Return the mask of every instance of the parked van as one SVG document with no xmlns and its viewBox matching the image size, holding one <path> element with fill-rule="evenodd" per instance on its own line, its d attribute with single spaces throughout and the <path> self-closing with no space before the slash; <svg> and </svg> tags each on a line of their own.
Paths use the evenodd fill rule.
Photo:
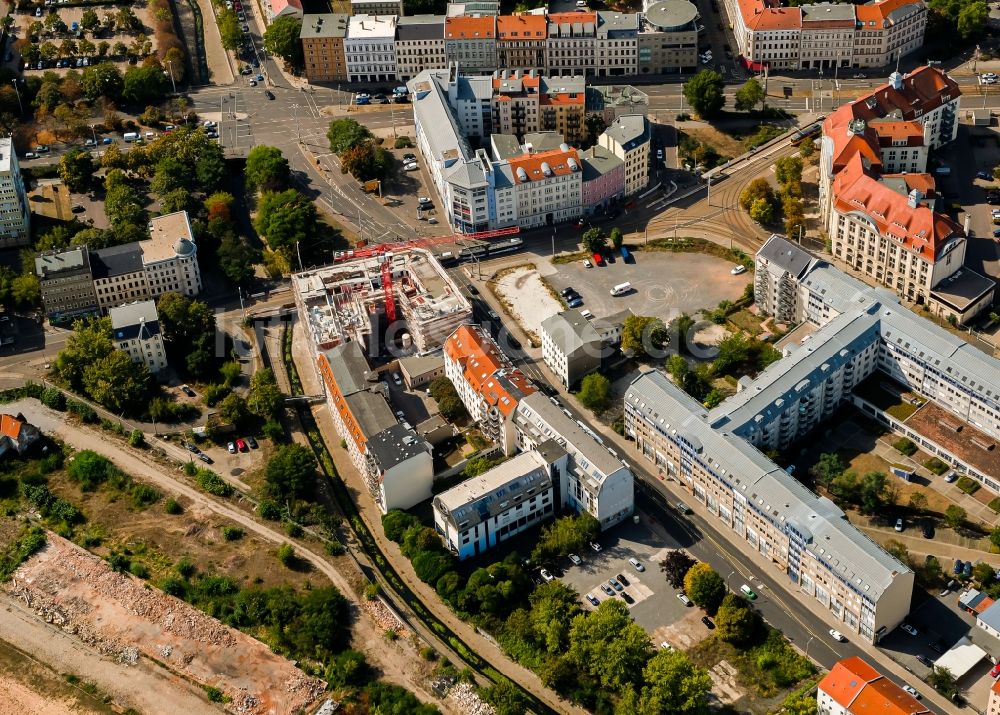
<svg viewBox="0 0 1000 715">
<path fill-rule="evenodd" d="M 139 138 L 139 134 L 136 132 L 126 132 L 123 136 L 124 142 L 133 142 Z"/>
<path fill-rule="evenodd" d="M 626 294 L 630 292 L 632 288 L 630 282 L 624 282 L 626 283 L 619 284 L 615 286 L 609 291 L 612 296 L 620 296 Z"/>
<path fill-rule="evenodd" d="M 587 310 L 584 310 L 580 312 L 581 316 L 588 320 L 592 319 L 593 315 L 591 311 Z"/>
<path fill-rule="evenodd" d="M 152 140 L 156 136 L 155 132 L 151 131 L 147 131 L 146 133 L 145 131 L 145 139 L 148 140 Z"/>
</svg>

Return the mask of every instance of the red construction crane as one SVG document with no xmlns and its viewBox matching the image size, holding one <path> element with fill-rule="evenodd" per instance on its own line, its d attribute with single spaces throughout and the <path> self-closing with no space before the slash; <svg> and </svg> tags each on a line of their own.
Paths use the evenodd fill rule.
<svg viewBox="0 0 1000 715">
<path fill-rule="evenodd" d="M 385 304 L 385 309 L 387 320 L 390 325 L 396 320 L 396 308 L 392 288 L 392 266 L 393 262 L 392 255 L 388 253 L 382 256 L 381 273 L 381 280 Z"/>
</svg>

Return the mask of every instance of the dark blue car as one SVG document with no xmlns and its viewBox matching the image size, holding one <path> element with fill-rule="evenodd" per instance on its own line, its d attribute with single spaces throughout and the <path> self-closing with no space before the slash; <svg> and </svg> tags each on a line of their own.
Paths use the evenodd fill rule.
<svg viewBox="0 0 1000 715">
<path fill-rule="evenodd" d="M 964 565 L 962 560 L 958 559 L 955 562 L 953 570 L 954 574 L 958 575 L 962 575 Z"/>
</svg>

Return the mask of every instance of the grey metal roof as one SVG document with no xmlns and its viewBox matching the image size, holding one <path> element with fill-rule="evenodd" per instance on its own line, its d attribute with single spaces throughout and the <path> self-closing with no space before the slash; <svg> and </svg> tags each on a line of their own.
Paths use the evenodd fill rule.
<svg viewBox="0 0 1000 715">
<path fill-rule="evenodd" d="M 740 391 L 720 404 L 709 414 L 708 420 L 712 427 L 738 431 L 759 415 L 777 415 L 784 411 L 787 405 L 797 400 L 799 394 L 826 380 L 830 372 L 853 360 L 855 355 L 878 339 L 878 318 L 874 307 L 869 311 L 844 313 L 830 320 L 806 342 L 796 347 L 785 357 L 773 363 L 754 379 L 746 383 Z"/>
<path fill-rule="evenodd" d="M 623 166 L 624 162 L 609 150 L 596 145 L 580 154 L 583 166 L 582 180 L 585 182 L 594 180 Z"/>
<path fill-rule="evenodd" d="M 460 75 L 456 82 L 457 88 L 457 98 L 461 101 L 483 101 L 490 100 L 493 95 L 492 77 L 488 76 L 472 76 Z"/>
<path fill-rule="evenodd" d="M 599 443 L 574 420 L 566 415 L 541 392 L 536 392 L 521 399 L 515 412 L 514 420 L 520 430 L 535 437 L 535 442 L 540 443 L 549 438 L 557 439 L 559 443 L 573 459 L 574 467 L 588 476 L 600 486 L 606 477 L 626 468 L 603 445 Z M 536 416 L 551 428 L 552 434 L 539 433 L 536 427 Z"/>
<path fill-rule="evenodd" d="M 803 22 L 830 21 L 847 21 L 856 19 L 856 15 L 853 3 L 843 4 L 822 3 L 818 4 L 806 4 L 800 6 Z"/>
<path fill-rule="evenodd" d="M 142 253 L 139 242 L 90 251 L 92 271 L 94 279 L 102 279 L 143 271 Z"/>
<path fill-rule="evenodd" d="M 660 371 L 650 371 L 636 378 L 627 388 L 625 400 L 646 419 L 671 434 L 684 437 L 693 447 L 695 459 L 729 489 L 747 500 L 748 505 L 781 530 L 792 524 L 806 537 L 806 548 L 819 561 L 857 592 L 876 601 L 897 576 L 910 570 L 864 535 L 848 522 L 839 508 L 830 501 L 811 492 L 746 441 L 732 434 L 713 429 L 706 420 L 704 409 L 676 386 Z"/>
<path fill-rule="evenodd" d="M 932 297 L 948 305 L 958 312 L 963 312 L 969 307 L 977 302 L 986 294 L 995 289 L 995 281 L 980 274 L 968 268 L 963 267 L 947 278 L 939 282 L 931 291 Z"/>
<path fill-rule="evenodd" d="M 649 124 L 644 115 L 638 114 L 627 114 L 617 117 L 605 131 L 614 141 L 623 146 L 624 150 L 628 151 L 649 140 Z"/>
<path fill-rule="evenodd" d="M 147 339 L 159 333 L 158 318 L 155 301 L 145 300 L 109 309 L 109 315 L 111 319 L 113 337 L 117 340 L 125 340 L 137 338 Z"/>
<path fill-rule="evenodd" d="M 516 136 L 512 135 L 500 134 L 495 133 L 491 135 L 490 140 L 494 156 L 497 161 L 503 161 L 512 157 L 519 156 L 523 153 Z"/>
<path fill-rule="evenodd" d="M 456 528 L 465 530 L 514 507 L 516 501 L 547 491 L 553 485 L 549 465 L 559 454 L 543 454 L 541 450 L 531 450 L 517 455 L 495 467 L 440 494 L 434 500 L 435 509 L 451 521 Z"/>
<path fill-rule="evenodd" d="M 688 0 L 665 0 L 649 5 L 645 12 L 645 19 L 659 30 L 668 31 L 677 31 L 687 29 L 694 30 L 694 23 L 698 13 L 697 7 Z"/>
<path fill-rule="evenodd" d="M 372 384 L 370 369 L 362 347 L 357 341 L 351 341 L 334 347 L 324 352 L 339 390 L 345 396 L 359 391 L 368 389 Z"/>
<path fill-rule="evenodd" d="M 769 265 L 777 267 L 797 278 L 801 278 L 802 275 L 816 259 L 808 252 L 797 245 L 778 235 L 772 235 L 768 241 L 758 251 L 756 255 L 767 260 Z"/>
<path fill-rule="evenodd" d="M 444 361 L 443 354 L 439 351 L 429 355 L 404 357 L 399 360 L 401 368 L 411 375 L 418 375 L 438 369 L 443 369 Z"/>
<path fill-rule="evenodd" d="M 365 437 L 370 440 L 384 430 L 398 424 L 398 420 L 381 392 L 371 391 L 359 391 L 344 397 L 351 412 Z"/>
<path fill-rule="evenodd" d="M 368 454 L 374 458 L 382 472 L 383 472 L 422 453 L 429 453 L 431 449 L 430 445 L 423 439 L 417 436 L 413 430 L 406 427 L 399 422 L 378 433 L 367 438 L 366 447 Z"/>
<path fill-rule="evenodd" d="M 839 312 L 844 312 L 854 307 L 862 307 L 878 301 L 887 296 L 891 302 L 898 303 L 898 299 L 893 294 L 885 292 L 884 296 L 879 294 L 877 290 L 858 280 L 829 264 L 821 262 L 814 266 L 800 282 L 824 303 Z"/>
<path fill-rule="evenodd" d="M 542 75 L 539 79 L 539 91 L 543 94 L 564 94 L 562 93 L 584 95 L 586 90 L 586 78 L 580 75 L 566 76 L 558 76 L 558 77 Z"/>
<path fill-rule="evenodd" d="M 344 38 L 347 34 L 349 15 L 340 13 L 323 13 L 319 14 L 307 14 L 303 16 L 300 32 L 300 39 L 333 38 Z"/>
<path fill-rule="evenodd" d="M 600 31 L 617 33 L 620 32 L 638 32 L 639 17 L 638 13 L 621 13 L 613 11 L 598 11 L 598 27 Z"/>
<path fill-rule="evenodd" d="M 446 88 L 449 75 L 449 69 L 441 70 L 425 70 L 406 84 L 413 97 L 412 106 L 415 119 L 427 139 L 430 148 L 431 160 L 442 161 L 447 153 L 456 153 L 459 161 L 467 161 L 471 158 L 472 152 L 458 125 L 457 120 L 448 102 Z"/>
<path fill-rule="evenodd" d="M 995 602 L 980 614 L 976 618 L 996 631 L 1000 631 L 1000 602 Z"/>
<path fill-rule="evenodd" d="M 531 145 L 533 152 L 539 152 L 560 149 L 562 144 L 565 143 L 565 139 L 560 133 L 552 131 L 542 131 L 538 132 L 529 132 L 524 134 L 523 141 L 524 145 Z"/>
<path fill-rule="evenodd" d="M 572 309 L 557 313 L 542 321 L 541 330 L 550 337 L 553 342 L 564 355 L 571 355 L 580 350 L 589 347 L 596 351 L 600 350 L 601 339 L 597 332 L 588 320 L 583 316 L 579 310 Z"/>
<path fill-rule="evenodd" d="M 413 18 L 401 17 L 397 25 L 397 41 L 444 40 L 444 16 L 428 16 L 424 15 Z M 409 19 L 411 22 L 402 22 Z"/>
<path fill-rule="evenodd" d="M 41 279 L 49 275 L 69 271 L 92 270 L 87 246 L 79 246 L 40 254 L 35 257 L 35 263 L 36 273 Z"/>
<path fill-rule="evenodd" d="M 469 161 L 456 164 L 446 175 L 447 182 L 470 189 L 487 185 L 485 175 L 480 164 L 474 161 Z"/>
</svg>

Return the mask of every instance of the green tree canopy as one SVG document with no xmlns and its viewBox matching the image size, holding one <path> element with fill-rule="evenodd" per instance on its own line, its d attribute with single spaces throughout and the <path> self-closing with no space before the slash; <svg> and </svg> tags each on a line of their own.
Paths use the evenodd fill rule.
<svg viewBox="0 0 1000 715">
<path fill-rule="evenodd" d="M 88 395 L 101 405 L 115 413 L 133 415 L 141 414 L 148 403 L 151 378 L 149 371 L 145 363 L 134 363 L 129 354 L 119 350 L 113 350 L 110 354 L 85 367 L 83 375 L 83 385 Z"/>
<path fill-rule="evenodd" d="M 74 147 L 64 154 L 59 163 L 59 176 L 70 191 L 74 193 L 81 193 L 86 190 L 96 169 L 95 163 L 91 154 L 78 147 Z"/>
<path fill-rule="evenodd" d="M 103 96 L 112 101 L 117 101 L 121 98 L 124 87 L 124 80 L 121 71 L 113 64 L 108 61 L 86 67 L 82 72 L 81 85 L 86 97 L 93 101 Z"/>
<path fill-rule="evenodd" d="M 529 597 L 531 607 L 529 613 L 535 639 L 543 645 L 545 651 L 552 655 L 559 655 L 565 652 L 569 644 L 569 632 L 572 619 L 581 612 L 578 593 L 557 580 L 543 584 L 534 590 Z"/>
<path fill-rule="evenodd" d="M 621 229 L 617 227 L 613 227 L 610 233 L 610 242 L 613 248 L 617 250 L 622 246 L 624 238 Z"/>
<path fill-rule="evenodd" d="M 725 85 L 724 79 L 719 73 L 712 70 L 702 70 L 683 85 L 684 97 L 697 114 L 703 119 L 710 119 L 719 114 L 725 103 L 724 89 Z"/>
<path fill-rule="evenodd" d="M 57 356 L 54 367 L 55 372 L 76 391 L 82 391 L 84 386 L 84 371 L 89 365 L 94 364 L 111 354 L 114 348 L 111 338 L 111 319 L 106 317 L 100 319 L 75 322 L 73 333 L 68 337 L 65 348 Z"/>
<path fill-rule="evenodd" d="M 953 504 L 947 507 L 944 514 L 944 520 L 947 525 L 952 528 L 959 528 L 965 524 L 967 518 L 967 514 L 964 508 Z"/>
<path fill-rule="evenodd" d="M 346 149 L 341 154 L 342 167 L 355 178 L 360 181 L 383 180 L 391 175 L 393 165 L 391 156 L 388 151 L 379 146 L 373 141 L 364 141 Z"/>
<path fill-rule="evenodd" d="M 330 145 L 330 149 L 336 154 L 341 155 L 348 149 L 365 143 L 375 137 L 367 127 L 352 119 L 345 118 L 335 120 L 330 123 L 327 135 Z"/>
<path fill-rule="evenodd" d="M 752 205 L 757 199 L 763 198 L 772 203 L 775 199 L 774 191 L 767 179 L 763 178 L 758 178 L 750 182 L 742 191 L 739 198 L 739 204 L 745 210 L 749 211 Z"/>
<path fill-rule="evenodd" d="M 266 238 L 269 246 L 274 250 L 292 250 L 297 242 L 305 242 L 317 233 L 317 215 L 315 205 L 301 193 L 293 189 L 280 192 L 267 192 L 263 194 L 258 205 L 258 212 L 255 222 L 255 227 L 260 234 Z"/>
<path fill-rule="evenodd" d="M 715 613 L 722 601 L 726 593 L 725 581 L 706 563 L 700 562 L 693 565 L 684 578 L 685 592 L 694 603 L 702 608 L 711 615 Z"/>
<path fill-rule="evenodd" d="M 152 102 L 162 101 L 163 97 L 169 92 L 169 80 L 165 75 L 162 68 L 157 64 L 132 66 L 125 72 L 122 94 L 124 100 L 134 105 L 144 106 Z"/>
<path fill-rule="evenodd" d="M 678 589 L 683 587 L 685 576 L 691 568 L 697 562 L 684 551 L 679 549 L 675 549 L 667 552 L 666 556 L 660 563 L 660 568 L 672 588 Z"/>
<path fill-rule="evenodd" d="M 610 380 L 599 373 L 595 372 L 585 376 L 581 382 L 577 397 L 582 404 L 596 414 L 604 411 L 610 403 Z"/>
<path fill-rule="evenodd" d="M 750 607 L 746 600 L 735 594 L 726 594 L 716 614 L 715 620 L 717 637 L 727 642 L 740 646 L 748 644 L 758 633 L 761 624 L 757 615 Z"/>
<path fill-rule="evenodd" d="M 660 715 L 664 713 L 673 713 L 689 715 L 703 715 L 708 713 L 708 696 L 713 684 L 712 678 L 706 670 L 693 664 L 685 652 L 660 650 L 649 661 L 643 671 L 644 684 L 641 691 L 635 711 L 636 715 Z"/>
<path fill-rule="evenodd" d="M 669 335 L 666 327 L 661 319 L 651 316 L 639 316 L 633 315 L 626 318 L 623 325 L 621 348 L 626 354 L 631 354 L 640 360 L 650 357 L 650 351 L 655 355 L 657 351 L 662 351 L 669 342 Z"/>
<path fill-rule="evenodd" d="M 188 372 L 195 376 L 205 376 L 214 370 L 216 335 L 216 323 L 214 314 L 205 302 L 186 297 L 176 293 L 166 293 L 158 299 L 157 304 L 160 326 L 172 365 L 178 367 L 183 365 Z"/>
<path fill-rule="evenodd" d="M 603 250 L 607 244 L 607 238 L 602 229 L 596 227 L 587 230 L 582 237 L 582 243 L 585 250 L 589 253 L 597 253 Z"/>
<path fill-rule="evenodd" d="M 600 531 L 600 523 L 586 511 L 579 514 L 559 518 L 543 528 L 532 552 L 532 560 L 537 563 L 541 563 L 557 556 L 564 556 L 570 553 L 581 551 L 586 547 L 588 543 L 596 539 Z"/>
<path fill-rule="evenodd" d="M 775 212 L 773 203 L 763 198 L 757 198 L 751 205 L 749 212 L 751 219 L 760 224 L 769 224 L 775 219 Z"/>
<path fill-rule="evenodd" d="M 290 64 L 295 67 L 301 67 L 303 63 L 302 45 L 299 39 L 301 28 L 301 21 L 291 16 L 282 16 L 272 21 L 263 35 L 263 46 L 271 53 L 280 57 Z"/>
<path fill-rule="evenodd" d="M 309 448 L 298 444 L 282 445 L 268 461 L 265 472 L 268 494 L 277 500 L 306 498 L 312 493 L 315 481 L 316 465 L 315 457 Z"/>
<path fill-rule="evenodd" d="M 278 387 L 273 371 L 269 368 L 264 368 L 256 371 L 251 378 L 249 391 L 247 400 L 250 411 L 262 419 L 266 419 L 276 416 L 283 402 L 283 397 Z"/>
<path fill-rule="evenodd" d="M 260 251 L 251 245 L 244 239 L 230 230 L 223 238 L 216 253 L 219 261 L 219 266 L 225 276 L 233 283 L 237 285 L 243 285 L 252 279 L 254 275 L 254 265 L 261 260 Z"/>
<path fill-rule="evenodd" d="M 763 88 L 756 78 L 751 77 L 737 91 L 735 97 L 735 108 L 739 111 L 749 111 L 755 109 L 757 105 L 765 100 L 766 96 Z"/>
<path fill-rule="evenodd" d="M 809 470 L 809 474 L 816 482 L 825 486 L 829 485 L 834 479 L 845 471 L 847 467 L 843 460 L 838 453 L 834 452 L 822 453 L 818 460 Z"/>
<path fill-rule="evenodd" d="M 247 186 L 253 190 L 270 191 L 281 191 L 287 188 L 290 178 L 290 169 L 288 161 L 283 156 L 279 148 L 263 145 L 256 145 L 248 154 L 246 162 L 245 175 Z"/>
<path fill-rule="evenodd" d="M 775 163 L 775 174 L 779 184 L 785 185 L 792 184 L 800 184 L 802 179 L 803 163 L 801 157 L 795 156 L 779 158 Z"/>
<path fill-rule="evenodd" d="M 225 49 L 230 51 L 238 49 L 242 43 L 243 35 L 239 19 L 236 13 L 229 9 L 221 8 L 216 11 L 216 19 L 220 34 L 222 44 Z"/>
<path fill-rule="evenodd" d="M 648 634 L 630 618 L 626 604 L 618 599 L 607 599 L 602 602 L 593 613 L 577 615 L 572 621 L 567 658 L 581 671 L 593 675 L 603 687 L 614 693 L 619 693 L 641 682 L 643 670 L 653 653 Z"/>
</svg>

